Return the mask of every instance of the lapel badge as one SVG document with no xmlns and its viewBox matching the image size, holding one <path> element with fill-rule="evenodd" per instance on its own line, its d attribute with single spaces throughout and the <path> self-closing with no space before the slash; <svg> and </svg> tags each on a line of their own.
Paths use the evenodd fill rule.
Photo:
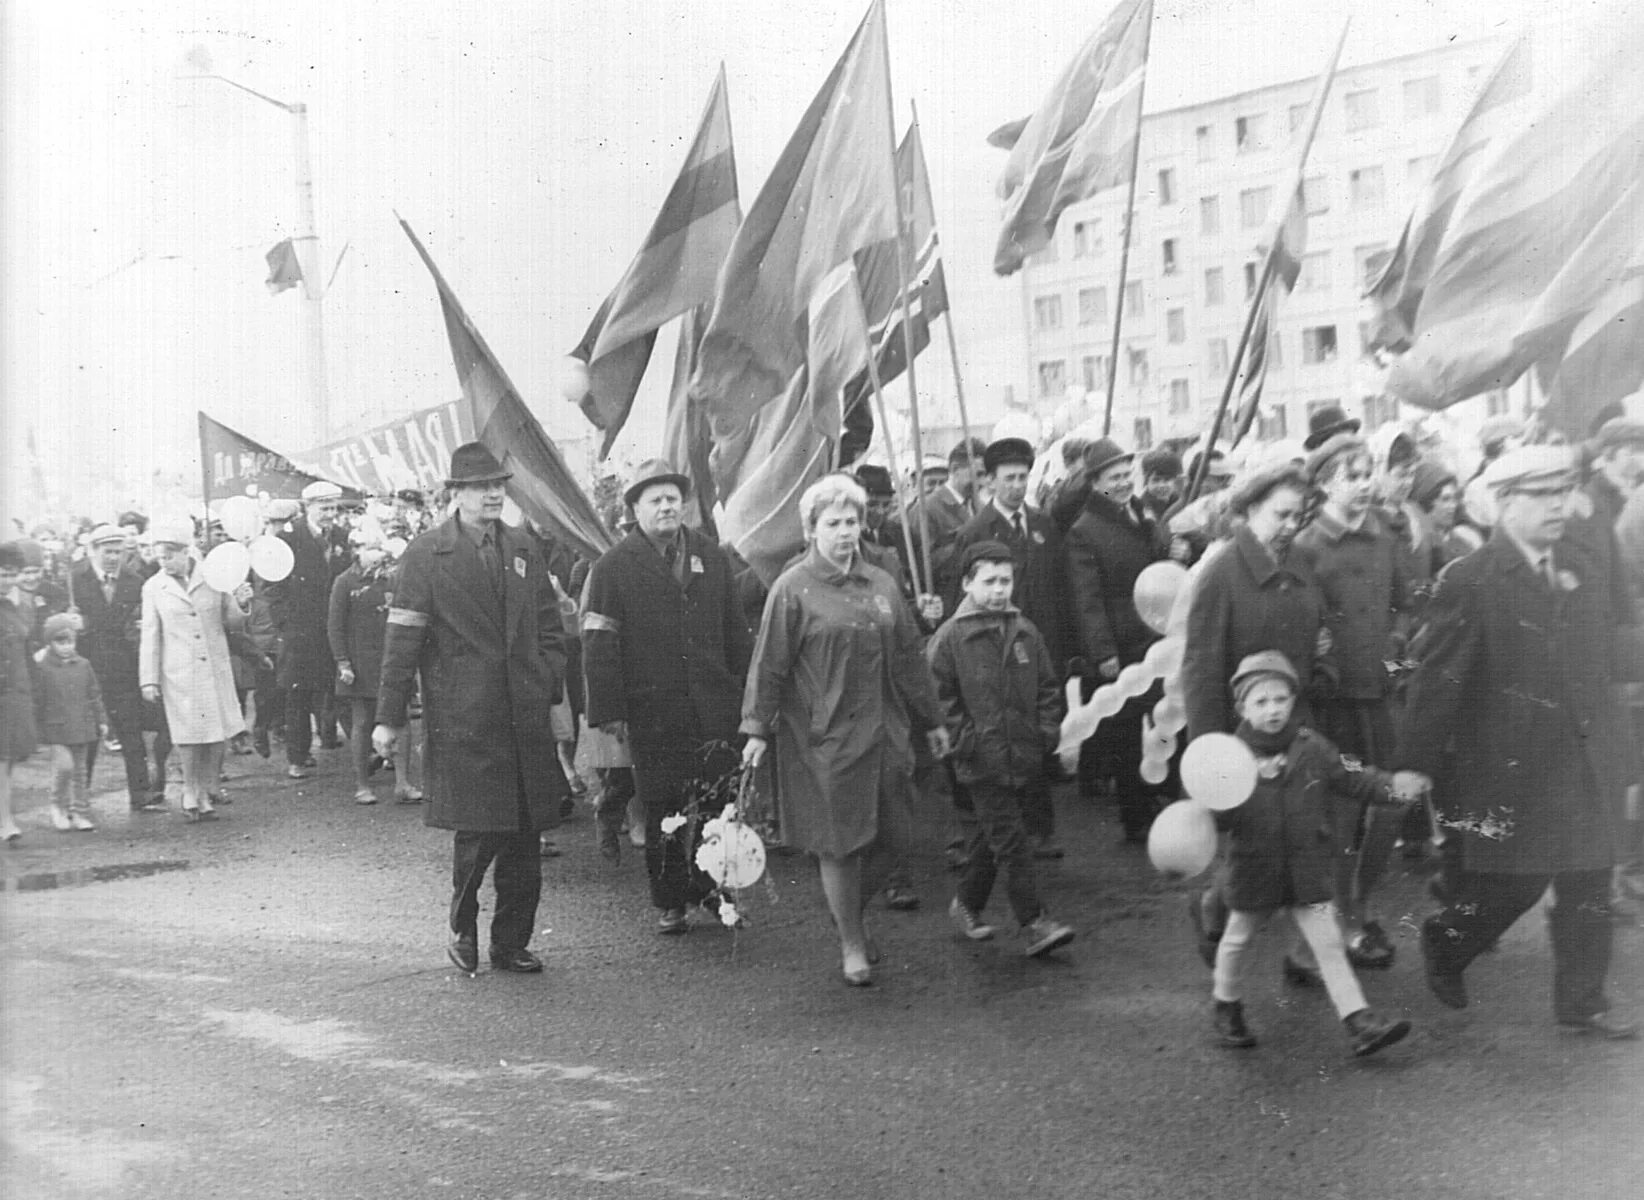
<svg viewBox="0 0 1644 1200">
<path fill-rule="evenodd" d="M 516 555 L 513 560 L 514 572 L 522 579 L 526 578 L 526 558 L 522 555 Z"/>
<path fill-rule="evenodd" d="M 1045 541 L 1044 533 L 1036 530 L 1031 532 L 1031 540 L 1037 544 L 1044 545 Z"/>
<path fill-rule="evenodd" d="M 692 574 L 698 575 L 703 574 L 705 569 L 701 557 L 693 554 L 690 559 L 690 570 Z"/>
</svg>

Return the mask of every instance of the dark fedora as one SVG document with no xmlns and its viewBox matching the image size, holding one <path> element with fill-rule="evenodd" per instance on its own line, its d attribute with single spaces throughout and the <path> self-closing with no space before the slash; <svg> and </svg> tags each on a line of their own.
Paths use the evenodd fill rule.
<svg viewBox="0 0 1644 1200">
<path fill-rule="evenodd" d="M 688 477 L 676 471 L 667 460 L 658 458 L 644 462 L 635 471 L 632 482 L 623 494 L 625 503 L 630 507 L 634 505 L 647 487 L 661 483 L 672 483 L 680 489 L 682 499 L 690 495 L 691 485 Z"/>
<path fill-rule="evenodd" d="M 997 471 L 1000 466 L 1008 464 L 1016 464 L 1032 467 L 1035 457 L 1033 447 L 1026 439 L 1013 437 L 1006 437 L 995 441 L 986 448 L 983 457 L 984 472 L 990 475 Z"/>
<path fill-rule="evenodd" d="M 857 466 L 855 470 L 855 478 L 869 496 L 894 496 L 895 492 L 892 478 L 888 469 L 882 465 L 864 463 Z"/>
<path fill-rule="evenodd" d="M 1363 425 L 1360 420 L 1348 417 L 1343 408 L 1337 404 L 1328 404 L 1309 414 L 1309 432 L 1304 441 L 1304 449 L 1312 452 L 1335 435 L 1342 433 L 1358 433 Z"/>
<path fill-rule="evenodd" d="M 1084 455 L 1084 465 L 1092 479 L 1100 475 L 1108 468 L 1120 462 L 1134 461 L 1134 454 L 1125 450 L 1110 438 L 1104 437 L 1090 444 L 1086 449 Z"/>
<path fill-rule="evenodd" d="M 446 486 L 453 487 L 502 481 L 511 478 L 512 473 L 504 469 L 488 447 L 478 442 L 472 442 L 460 446 L 453 452 L 449 474 L 445 482 Z"/>
</svg>

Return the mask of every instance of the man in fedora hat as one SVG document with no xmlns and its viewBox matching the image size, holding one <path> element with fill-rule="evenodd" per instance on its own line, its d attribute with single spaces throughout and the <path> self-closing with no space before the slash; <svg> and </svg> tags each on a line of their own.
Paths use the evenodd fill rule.
<svg viewBox="0 0 1644 1200">
<path fill-rule="evenodd" d="M 642 464 L 623 495 L 637 527 L 593 565 L 588 578 L 583 626 L 588 722 L 627 742 L 632 756 L 637 795 L 644 809 L 646 865 L 660 934 L 680 934 L 690 930 L 686 909 L 711 894 L 716 885 L 695 866 L 691 837 L 698 817 L 718 816 L 726 782 L 737 770 L 736 736 L 752 638 L 740 612 L 731 562 L 715 543 L 684 525 L 682 517 L 691 482 L 661 459 Z M 601 810 L 602 836 L 612 840 L 621 812 Z M 674 813 L 688 817 L 685 825 L 664 834 L 662 821 Z"/>
<path fill-rule="evenodd" d="M 1340 434 L 1357 434 L 1363 426 L 1360 420 L 1348 417 L 1344 409 L 1337 403 L 1325 403 L 1308 415 L 1309 431 L 1303 443 L 1305 451 L 1312 452 L 1334 437 Z"/>
<path fill-rule="evenodd" d="M 305 779 L 316 765 L 311 753 L 314 719 L 319 719 L 323 744 L 334 744 L 335 728 L 329 701 L 336 673 L 327 635 L 329 600 L 333 582 L 350 564 L 349 556 L 334 544 L 332 534 L 342 499 L 342 488 L 328 481 L 315 481 L 302 490 L 302 514 L 278 535 L 291 549 L 294 567 L 283 580 L 269 584 L 266 595 L 277 635 L 276 680 L 283 705 L 289 778 Z"/>
<path fill-rule="evenodd" d="M 477 971 L 478 891 L 492 863 L 496 902 L 490 929 L 490 959 L 494 970 L 540 972 L 543 963 L 528 949 L 541 890 L 540 832 L 555 825 L 568 787 L 557 758 L 549 711 L 562 698 L 566 659 L 557 598 L 535 541 L 500 521 L 508 473 L 482 443 L 468 443 L 454 451 L 448 480 L 456 510 L 450 518 L 414 540 L 405 552 L 387 621 L 374 741 L 378 753 L 388 759 L 404 729 L 414 678 L 420 673 L 423 688 L 425 824 L 454 831 L 450 959 L 465 972 Z"/>
</svg>

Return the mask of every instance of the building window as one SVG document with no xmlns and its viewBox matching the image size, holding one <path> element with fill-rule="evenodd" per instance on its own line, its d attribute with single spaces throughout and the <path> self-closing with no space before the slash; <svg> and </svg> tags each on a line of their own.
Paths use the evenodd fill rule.
<svg viewBox="0 0 1644 1200">
<path fill-rule="evenodd" d="M 1393 397 L 1382 395 L 1374 395 L 1365 397 L 1363 404 L 1364 416 L 1364 426 L 1366 430 L 1374 430 L 1387 423 L 1397 421 L 1399 414 L 1398 401 Z"/>
<path fill-rule="evenodd" d="M 1297 290 L 1301 292 L 1314 292 L 1328 290 L 1331 284 L 1330 273 L 1330 255 L 1327 250 L 1307 254 L 1302 257 L 1300 273 L 1297 283 Z"/>
<path fill-rule="evenodd" d="M 1127 348 L 1128 371 L 1130 386 L 1135 387 L 1145 387 L 1149 381 L 1150 373 L 1148 353 L 1145 349 Z"/>
<path fill-rule="evenodd" d="M 1209 236 L 1218 235 L 1221 231 L 1219 197 L 1215 196 L 1201 198 L 1199 202 L 1200 220 L 1200 229 L 1201 235 Z"/>
<path fill-rule="evenodd" d="M 1406 120 L 1413 120 L 1439 114 L 1441 107 L 1441 95 L 1440 80 L 1436 75 L 1404 81 L 1403 88 L 1404 112 Z"/>
<path fill-rule="evenodd" d="M 1235 123 L 1235 136 L 1237 152 L 1241 154 L 1259 151 L 1267 147 L 1268 122 L 1265 114 L 1237 117 Z"/>
<path fill-rule="evenodd" d="M 1241 190 L 1240 202 L 1241 226 L 1246 229 L 1256 229 L 1261 227 L 1266 221 L 1272 198 L 1272 187 L 1264 187 Z"/>
<path fill-rule="evenodd" d="M 1108 320 L 1106 287 L 1081 288 L 1078 293 L 1079 314 L 1078 319 L 1080 326 L 1105 324 Z"/>
<path fill-rule="evenodd" d="M 1384 244 L 1375 244 L 1357 246 L 1354 250 L 1357 283 L 1361 289 L 1366 291 L 1380 274 L 1390 256 Z"/>
<path fill-rule="evenodd" d="M 1320 175 L 1306 177 L 1302 184 L 1302 198 L 1306 215 L 1311 216 L 1325 214 L 1329 209 L 1329 191 L 1327 177 Z"/>
<path fill-rule="evenodd" d="M 1268 369 L 1283 367 L 1283 345 L 1282 336 L 1277 332 L 1271 334 L 1268 365 Z"/>
<path fill-rule="evenodd" d="M 1379 124 L 1377 89 L 1371 88 L 1345 93 L 1346 128 L 1350 133 L 1371 129 Z"/>
<path fill-rule="evenodd" d="M 1424 186 L 1429 182 L 1436 164 L 1436 156 L 1430 155 L 1412 157 L 1407 161 L 1406 178 L 1408 184 L 1413 188 L 1418 188 Z"/>
<path fill-rule="evenodd" d="M 1038 365 L 1038 380 L 1040 396 L 1046 398 L 1059 398 L 1064 394 L 1066 384 L 1064 360 L 1041 361 Z"/>
<path fill-rule="evenodd" d="M 1198 161 L 1202 162 L 1211 161 L 1215 156 L 1215 151 L 1212 130 L 1210 125 L 1201 125 L 1195 128 L 1195 141 Z"/>
<path fill-rule="evenodd" d="M 1302 333 L 1302 362 L 1307 365 L 1316 365 L 1334 362 L 1337 356 L 1337 342 L 1336 327 L 1331 325 L 1303 328 Z"/>
<path fill-rule="evenodd" d="M 1244 287 L 1244 299 L 1247 303 L 1254 299 L 1259 272 L 1258 264 L 1251 262 L 1246 262 L 1242 268 L 1242 272 Z"/>
<path fill-rule="evenodd" d="M 1293 140 L 1303 133 L 1310 106 L 1306 104 L 1291 104 L 1287 110 L 1287 123 L 1288 131 Z"/>
<path fill-rule="evenodd" d="M 1225 378 L 1229 368 L 1229 354 L 1227 338 L 1212 338 L 1207 341 L 1207 351 L 1206 372 L 1213 381 Z"/>
<path fill-rule="evenodd" d="M 1510 412 L 1510 396 L 1505 390 L 1492 390 L 1486 394 L 1486 417 L 1507 416 Z"/>
<path fill-rule="evenodd" d="M 1175 200 L 1175 179 L 1174 170 L 1169 168 L 1158 171 L 1158 199 L 1161 206 L 1171 205 Z"/>
<path fill-rule="evenodd" d="M 1152 422 L 1150 418 L 1137 418 L 1134 424 L 1134 445 L 1137 451 L 1145 451 L 1151 449 L 1153 442 Z"/>
<path fill-rule="evenodd" d="M 1053 331 L 1062 328 L 1062 311 L 1061 298 L 1058 294 L 1038 297 L 1034 301 L 1035 325 L 1039 331 Z"/>
<path fill-rule="evenodd" d="M 1124 304 L 1126 313 L 1133 318 L 1141 318 L 1145 316 L 1145 308 L 1142 282 L 1138 281 L 1132 281 L 1126 284 Z"/>
<path fill-rule="evenodd" d="M 1075 223 L 1073 227 L 1073 253 L 1075 258 L 1096 257 L 1102 253 L 1102 243 L 1099 220 L 1088 220 Z"/>
<path fill-rule="evenodd" d="M 1188 379 L 1173 379 L 1169 382 L 1168 403 L 1168 413 L 1172 416 L 1188 415 L 1191 411 L 1190 385 Z"/>
<path fill-rule="evenodd" d="M 1224 304 L 1224 270 L 1220 267 L 1215 267 L 1204 270 L 1205 303 L 1207 307 L 1218 306 Z"/>
<path fill-rule="evenodd" d="M 1176 239 L 1172 238 L 1163 240 L 1162 247 L 1162 273 L 1167 276 L 1178 274 L 1179 264 Z"/>
<path fill-rule="evenodd" d="M 1084 389 L 1088 392 L 1105 392 L 1108 385 L 1106 355 L 1086 355 L 1081 358 L 1081 372 Z"/>
<path fill-rule="evenodd" d="M 1175 308 L 1167 311 L 1166 316 L 1166 325 L 1167 341 L 1171 344 L 1183 344 L 1186 339 L 1186 332 L 1185 309 Z"/>
<path fill-rule="evenodd" d="M 1283 405 L 1276 405 L 1266 412 L 1259 412 L 1257 434 L 1259 440 L 1266 442 L 1276 441 L 1287 437 L 1287 408 Z"/>
<path fill-rule="evenodd" d="M 1383 169 L 1379 166 L 1370 166 L 1349 171 L 1349 184 L 1350 204 L 1356 208 L 1380 208 L 1385 200 L 1385 186 Z"/>
</svg>

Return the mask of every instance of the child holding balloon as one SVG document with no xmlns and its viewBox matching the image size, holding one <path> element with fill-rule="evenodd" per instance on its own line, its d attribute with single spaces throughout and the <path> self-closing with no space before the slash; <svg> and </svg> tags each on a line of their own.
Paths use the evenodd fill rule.
<svg viewBox="0 0 1644 1200">
<path fill-rule="evenodd" d="M 1216 812 L 1216 824 L 1230 835 L 1228 868 L 1223 888 L 1230 915 L 1216 952 L 1213 989 L 1215 1029 L 1223 1047 L 1248 1048 L 1257 1043 L 1243 1020 L 1242 981 L 1247 947 L 1275 910 L 1286 910 L 1315 954 L 1329 997 L 1346 1026 L 1354 1056 L 1366 1056 L 1402 1040 L 1410 1030 L 1409 1021 L 1386 1021 L 1370 1009 L 1347 957 L 1332 894 L 1331 793 L 1362 802 L 1390 803 L 1419 796 L 1423 780 L 1412 772 L 1389 773 L 1369 766 L 1351 768 L 1330 742 L 1297 722 L 1293 713 L 1300 684 L 1295 668 L 1283 654 L 1270 649 L 1245 657 L 1230 682 L 1240 723 L 1236 735 L 1256 757 L 1257 777 L 1254 791 L 1243 804 Z"/>
</svg>

